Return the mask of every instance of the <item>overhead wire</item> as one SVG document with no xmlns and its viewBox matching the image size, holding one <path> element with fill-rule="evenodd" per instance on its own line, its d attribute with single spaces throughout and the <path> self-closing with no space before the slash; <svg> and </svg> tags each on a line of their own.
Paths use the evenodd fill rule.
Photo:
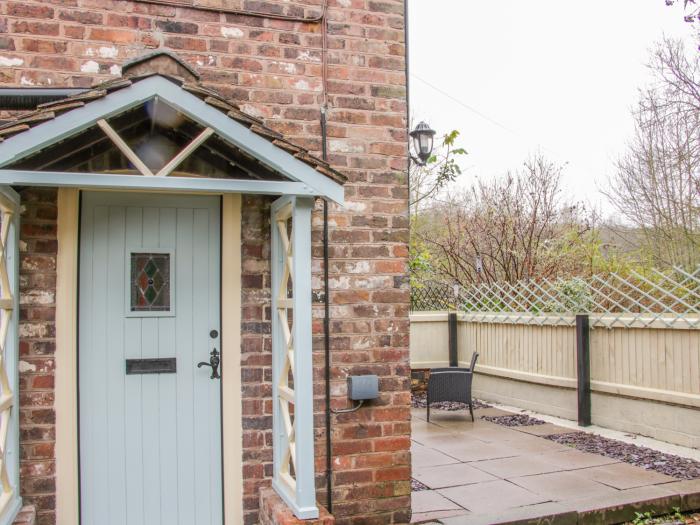
<svg viewBox="0 0 700 525">
<path fill-rule="evenodd" d="M 508 132 L 519 139 L 528 140 L 521 133 L 501 123 L 483 112 L 459 99 L 453 95 L 414 73 L 410 73 L 410 76 L 464 108 L 492 124 Z M 540 143 L 538 147 L 545 151 L 562 159 L 568 159 L 569 156 L 545 146 Z M 594 171 L 587 167 L 579 165 L 581 164 L 568 160 L 564 160 L 565 164 L 570 164 L 575 166 L 587 173 Z"/>
</svg>

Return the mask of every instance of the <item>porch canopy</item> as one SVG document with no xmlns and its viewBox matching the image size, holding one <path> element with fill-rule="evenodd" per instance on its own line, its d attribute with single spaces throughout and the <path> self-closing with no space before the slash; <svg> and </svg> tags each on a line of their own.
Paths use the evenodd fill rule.
<svg viewBox="0 0 700 525">
<path fill-rule="evenodd" d="M 161 51 L 124 63 L 122 77 L 61 100 L 45 104 L 0 126 L 0 192 L 15 195 L 11 187 L 38 186 L 159 192 L 264 194 L 280 196 L 272 208 L 272 244 L 273 322 L 274 472 L 273 485 L 299 518 L 317 517 L 314 485 L 313 408 L 311 340 L 311 212 L 316 196 L 342 204 L 344 176 L 210 89 L 201 86 L 197 73 L 174 55 Z M 0 448 L 0 525 L 18 504 L 18 442 Z M 17 440 L 17 388 L 2 381 L 3 374 L 16 379 L 17 354 L 1 356 L 0 385 L 3 398 L 9 395 L 14 399 L 0 406 L 1 426 L 16 427 L 7 433 L 10 440 Z M 17 328 L 9 320 L 15 310 L 8 308 L 0 311 L 8 320 L 7 348 L 17 348 Z M 4 254 L 15 253 L 19 235 L 13 232 L 3 239 Z M 2 291 L 9 297 L 17 298 L 17 278 L 16 271 Z M 1 218 L 3 229 L 12 227 L 16 208 L 5 207 L 13 212 Z"/>
</svg>

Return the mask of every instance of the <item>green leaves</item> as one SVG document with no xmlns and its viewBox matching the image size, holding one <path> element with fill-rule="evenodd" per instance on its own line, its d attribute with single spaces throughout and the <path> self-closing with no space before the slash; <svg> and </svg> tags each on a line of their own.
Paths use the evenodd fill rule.
<svg viewBox="0 0 700 525">
<path fill-rule="evenodd" d="M 424 166 L 413 165 L 411 169 L 411 206 L 415 207 L 421 201 L 426 203 L 448 184 L 455 181 L 462 173 L 458 158 L 468 154 L 465 148 L 455 146 L 461 132 L 455 129 L 442 136 L 442 141 L 431 156 L 427 160 Z M 411 213 L 418 213 L 417 207 Z"/>
</svg>

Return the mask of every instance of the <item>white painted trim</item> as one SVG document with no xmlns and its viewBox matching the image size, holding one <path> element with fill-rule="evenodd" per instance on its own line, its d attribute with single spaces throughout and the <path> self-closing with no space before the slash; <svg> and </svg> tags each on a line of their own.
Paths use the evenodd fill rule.
<svg viewBox="0 0 700 525">
<path fill-rule="evenodd" d="M 19 328 L 20 306 L 19 272 L 20 216 L 20 197 L 11 187 L 1 186 L 0 191 L 2 214 L 2 229 L 0 242 L 0 276 L 3 314 L 0 329 L 3 344 L 0 381 L 3 386 L 3 397 L 0 407 L 2 414 L 2 421 L 0 439 L 0 474 L 3 478 L 3 490 L 0 499 L 0 524 L 8 525 L 13 522 L 22 504 L 20 492 L 20 442 L 19 359 Z"/>
<path fill-rule="evenodd" d="M 313 208 L 313 199 L 285 196 L 276 200 L 271 207 L 272 249 L 271 260 L 272 300 L 272 348 L 273 394 L 273 475 L 272 486 L 299 519 L 311 519 L 320 516 L 316 503 L 315 484 L 313 390 L 311 275 L 311 215 Z M 291 329 L 291 350 L 294 354 L 292 374 L 294 378 L 293 399 L 294 414 L 293 440 L 289 436 L 280 402 L 281 398 L 280 391 L 285 363 L 288 359 L 287 338 L 289 334 L 278 310 L 282 294 L 286 294 L 286 271 L 290 272 L 293 285 L 293 321 Z M 291 441 L 295 446 L 290 450 L 295 468 L 294 479 L 290 476 L 285 456 Z M 290 214 L 292 221 L 291 235 L 285 238 L 278 227 L 278 221 L 285 223 Z M 286 247 L 291 244 L 291 258 Z"/>
<path fill-rule="evenodd" d="M 224 478 L 224 504 L 225 522 L 230 525 L 243 523 L 242 442 L 241 351 L 241 204 L 242 199 L 240 195 L 224 195 L 222 201 L 222 244 L 221 248 L 222 266 L 222 302 L 221 306 L 222 316 L 221 330 L 222 334 L 222 415 Z"/>
<path fill-rule="evenodd" d="M 56 515 L 57 525 L 74 525 L 78 523 L 79 511 L 77 393 L 77 308 L 79 193 L 78 189 L 60 188 L 58 192 L 58 236 L 56 302 L 55 404 L 56 418 Z"/>
<path fill-rule="evenodd" d="M 108 189 L 192 193 L 200 192 L 217 193 L 236 193 L 278 195 L 313 195 L 312 189 L 300 182 L 246 180 L 232 179 L 219 179 L 188 177 L 148 177 L 141 175 L 129 175 L 28 171 L 0 169 L 0 184 L 79 188 L 84 189 Z"/>
<path fill-rule="evenodd" d="M 344 190 L 342 186 L 259 135 L 165 78 L 160 76 L 153 76 L 139 81 L 128 87 L 111 93 L 82 107 L 74 109 L 7 139 L 0 146 L 0 167 L 4 167 L 48 146 L 90 128 L 100 119 L 107 119 L 156 97 L 206 127 L 210 127 L 222 138 L 291 180 L 300 182 L 309 187 L 311 194 L 328 198 L 342 205 L 344 201 Z"/>
</svg>

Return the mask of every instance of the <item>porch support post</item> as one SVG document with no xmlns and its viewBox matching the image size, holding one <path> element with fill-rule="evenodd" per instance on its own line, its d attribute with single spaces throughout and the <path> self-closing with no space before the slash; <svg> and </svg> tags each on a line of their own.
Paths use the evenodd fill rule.
<svg viewBox="0 0 700 525">
<path fill-rule="evenodd" d="M 317 518 L 319 514 L 316 504 L 314 472 L 313 391 L 311 283 L 311 214 L 313 207 L 313 198 L 286 195 L 274 202 L 272 208 L 272 325 L 273 407 L 273 486 L 299 519 Z"/>
<path fill-rule="evenodd" d="M 21 505 L 19 490 L 19 401 L 18 396 L 19 386 L 18 357 L 19 353 L 18 330 L 19 306 L 19 196 L 12 188 L 2 185 L 0 189 L 0 525 L 8 525 L 12 523 Z"/>
</svg>

